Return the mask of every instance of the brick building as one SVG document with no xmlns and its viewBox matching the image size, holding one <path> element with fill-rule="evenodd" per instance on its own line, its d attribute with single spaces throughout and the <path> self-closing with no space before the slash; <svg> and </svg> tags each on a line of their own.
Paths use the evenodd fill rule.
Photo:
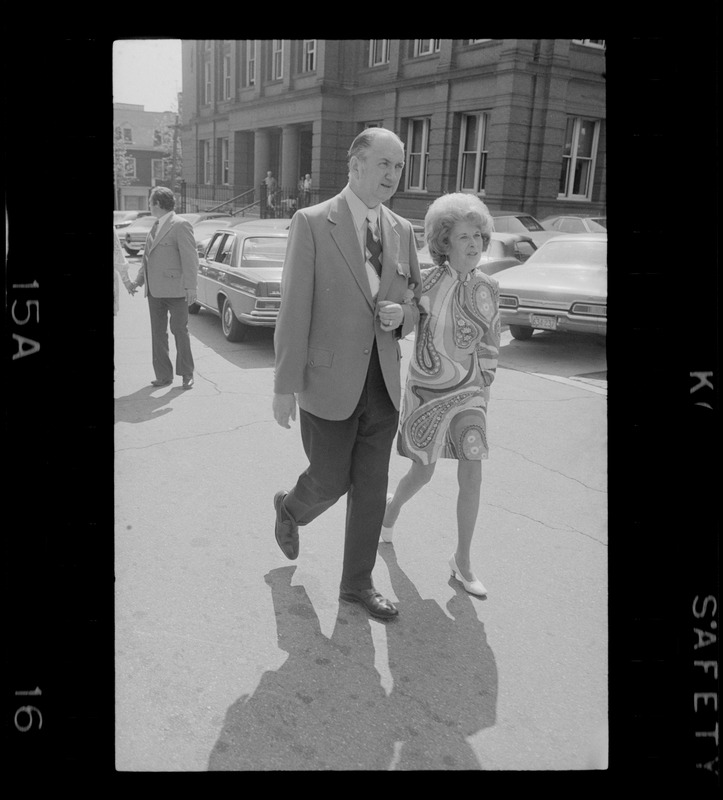
<svg viewBox="0 0 723 800">
<path fill-rule="evenodd" d="M 421 40 L 208 40 L 183 42 L 183 109 L 181 124 L 188 211 L 232 199 L 236 209 L 258 199 L 263 178 L 270 169 L 291 198 L 301 175 L 312 174 L 315 201 L 334 195 L 347 181 L 346 152 L 354 136 L 367 125 L 382 125 L 398 133 L 406 145 L 406 164 L 399 189 L 388 205 L 406 217 L 422 218 L 430 202 L 445 191 L 476 191 L 492 210 L 523 210 L 539 217 L 561 212 L 595 214 L 605 211 L 605 40 L 535 39 Z"/>
<path fill-rule="evenodd" d="M 176 112 L 155 112 L 145 111 L 143 105 L 120 103 L 113 103 L 113 114 L 114 136 L 124 142 L 128 163 L 128 170 L 127 174 L 130 179 L 130 186 L 115 186 L 115 207 L 119 210 L 144 210 L 148 208 L 147 199 L 151 188 L 156 185 L 165 185 L 163 160 L 168 154 L 167 145 L 162 141 L 177 122 Z"/>
</svg>

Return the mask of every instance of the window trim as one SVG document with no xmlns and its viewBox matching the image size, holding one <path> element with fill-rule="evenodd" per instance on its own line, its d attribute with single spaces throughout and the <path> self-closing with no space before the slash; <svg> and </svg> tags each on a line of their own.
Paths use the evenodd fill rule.
<svg viewBox="0 0 723 800">
<path fill-rule="evenodd" d="M 389 63 L 390 59 L 390 39 L 381 39 L 377 40 L 371 39 L 369 42 L 369 57 L 368 64 L 369 68 L 383 66 Z M 376 60 L 375 58 L 377 54 L 377 42 L 381 43 L 380 47 L 381 51 L 381 60 Z"/>
<path fill-rule="evenodd" d="M 211 143 L 210 139 L 204 139 L 200 141 L 201 149 L 200 165 L 201 167 L 201 184 L 208 185 L 212 183 L 211 164 Z"/>
<path fill-rule="evenodd" d="M 245 61 L 246 65 L 245 84 L 246 88 L 254 87 L 256 83 L 256 40 L 246 40 L 246 57 Z"/>
<path fill-rule="evenodd" d="M 272 40 L 271 49 L 271 81 L 282 80 L 283 76 L 284 60 L 284 40 Z"/>
<path fill-rule="evenodd" d="M 414 192 L 427 192 L 427 175 L 429 159 L 429 142 L 431 126 L 431 117 L 414 117 L 407 120 L 407 145 L 405 149 L 405 191 Z M 412 150 L 414 123 L 422 123 L 422 137 L 421 150 L 417 152 Z M 419 173 L 420 179 L 420 184 L 415 186 L 411 183 L 413 171 L 412 167 L 413 159 L 418 156 L 421 160 Z"/>
<path fill-rule="evenodd" d="M 316 70 L 316 39 L 304 39 L 302 42 L 302 72 L 306 73 L 315 72 Z"/>
<path fill-rule="evenodd" d="M 416 58 L 429 55 L 433 55 L 440 52 L 441 43 L 441 39 L 431 39 L 427 40 L 419 39 L 414 39 L 413 57 Z M 422 50 L 422 42 L 427 41 L 429 42 L 429 50 Z"/>
<path fill-rule="evenodd" d="M 156 180 L 163 180 L 163 158 L 151 158 L 151 178 L 153 186 L 157 185 Z M 158 171 L 160 176 L 155 175 L 156 171 L 155 165 L 159 165 Z"/>
<path fill-rule="evenodd" d="M 486 170 L 489 153 L 487 143 L 487 135 L 490 119 L 490 111 L 478 111 L 476 112 L 463 112 L 460 125 L 460 132 L 457 179 L 457 191 L 473 194 L 481 194 L 485 192 Z M 464 174 L 465 156 L 472 153 L 475 155 L 474 181 L 474 188 L 466 188 L 462 186 Z M 469 118 L 476 118 L 478 122 L 477 132 L 474 151 L 465 149 L 465 142 Z"/>
<path fill-rule="evenodd" d="M 204 60 L 204 86 L 203 105 L 209 105 L 212 101 L 212 87 L 211 60 L 209 58 Z"/>
<path fill-rule="evenodd" d="M 567 121 L 573 120 L 573 131 L 570 156 L 561 153 L 561 162 L 560 167 L 562 171 L 565 159 L 569 159 L 566 180 L 566 185 L 564 191 L 558 192 L 557 199 L 562 199 L 579 202 L 590 202 L 592 198 L 601 124 L 601 120 L 589 117 L 577 116 L 568 116 L 566 122 L 567 131 Z M 583 194 L 573 194 L 571 190 L 574 184 L 575 169 L 578 158 L 589 161 L 590 165 L 587 184 L 587 191 Z M 578 157 L 577 150 L 582 122 L 592 122 L 594 126 L 590 157 Z"/>
<path fill-rule="evenodd" d="M 229 170 L 229 137 L 221 137 L 219 141 L 221 142 L 220 151 L 220 173 L 219 177 L 221 185 L 229 185 L 229 179 L 230 175 Z"/>
<path fill-rule="evenodd" d="M 231 99 L 232 93 L 232 57 L 230 52 L 225 52 L 223 55 L 222 68 L 222 99 L 227 100 Z"/>
<path fill-rule="evenodd" d="M 604 50 L 606 47 L 606 40 L 577 39 L 572 39 L 571 42 L 580 45 Z"/>
</svg>

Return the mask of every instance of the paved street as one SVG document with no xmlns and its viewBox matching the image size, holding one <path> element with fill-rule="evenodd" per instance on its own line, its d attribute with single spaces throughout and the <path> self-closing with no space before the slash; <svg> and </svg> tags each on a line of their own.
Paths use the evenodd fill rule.
<svg viewBox="0 0 723 800">
<path fill-rule="evenodd" d="M 343 500 L 302 531 L 299 560 L 287 562 L 274 541 L 273 493 L 292 484 L 306 466 L 297 423 L 287 432 L 272 417 L 273 340 L 271 330 L 253 331 L 243 344 L 225 341 L 218 317 L 204 311 L 189 320 L 197 377 L 193 391 L 152 388 L 149 310 L 141 292 L 130 298 L 121 288 L 120 311 L 115 320 L 116 652 L 116 767 L 123 771 L 186 771 L 290 769 L 418 769 L 575 770 L 605 766 L 607 709 L 607 565 L 606 364 L 604 343 L 592 338 L 540 333 L 527 342 L 514 341 L 506 331 L 489 410 L 490 459 L 483 464 L 482 499 L 473 550 L 473 565 L 489 592 L 487 599 L 472 598 L 450 576 L 446 561 L 455 549 L 456 464 L 441 461 L 433 480 L 403 511 L 395 528 L 395 545 L 380 544 L 375 577 L 378 589 L 397 603 L 401 616 L 389 624 L 370 619 L 358 608 L 338 601 L 345 505 Z M 409 462 L 393 453 L 389 487 L 405 473 Z M 402 368 L 405 374 L 412 342 L 404 340 Z"/>
</svg>

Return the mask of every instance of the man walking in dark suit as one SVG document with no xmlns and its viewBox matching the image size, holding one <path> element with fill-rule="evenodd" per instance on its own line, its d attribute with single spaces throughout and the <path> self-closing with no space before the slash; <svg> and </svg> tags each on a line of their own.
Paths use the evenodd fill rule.
<svg viewBox="0 0 723 800">
<path fill-rule="evenodd" d="M 176 374 L 182 376 L 182 389 L 192 389 L 194 381 L 194 366 L 188 330 L 188 308 L 196 299 L 198 267 L 199 263 L 192 226 L 187 220 L 174 214 L 175 198 L 173 192 L 164 186 L 152 189 L 149 200 L 151 214 L 157 219 L 146 239 L 141 268 L 135 282 L 137 286 L 145 285 L 145 294 L 148 299 L 151 323 L 153 368 L 156 376 L 151 385 L 158 387 L 169 386 L 173 381 L 173 366 L 169 355 L 168 322 L 170 315 L 170 329 L 175 338 L 176 352 Z"/>
<path fill-rule="evenodd" d="M 299 399 L 301 436 L 310 465 L 289 492 L 279 491 L 274 499 L 276 540 L 287 558 L 296 559 L 299 551 L 298 526 L 305 526 L 347 493 L 347 511 L 340 599 L 362 604 L 370 614 L 385 620 L 396 616 L 398 610 L 373 587 L 372 575 L 385 507 L 391 446 L 397 429 L 400 397 L 400 339 L 413 330 L 418 320 L 421 280 L 412 225 L 381 204 L 395 193 L 404 164 L 404 145 L 394 133 L 382 128 L 369 128 L 356 137 L 348 153 L 349 183 L 339 195 L 325 202 L 297 211 L 292 219 L 282 280 L 282 301 L 274 338 L 276 356 L 273 410 L 277 423 L 289 429 Z"/>
</svg>

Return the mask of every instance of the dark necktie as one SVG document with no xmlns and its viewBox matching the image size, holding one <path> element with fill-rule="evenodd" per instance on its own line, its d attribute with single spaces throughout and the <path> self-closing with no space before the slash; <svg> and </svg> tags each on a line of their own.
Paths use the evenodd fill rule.
<svg viewBox="0 0 723 800">
<path fill-rule="evenodd" d="M 150 232 L 150 242 L 152 243 L 154 239 L 158 229 L 159 224 L 158 220 L 156 220 L 153 225 Z"/>
<path fill-rule="evenodd" d="M 382 270 L 381 257 L 382 251 L 382 246 L 381 241 L 376 239 L 372 230 L 374 224 L 373 220 L 368 217 L 366 240 L 366 253 L 367 259 L 381 278 Z"/>
</svg>

